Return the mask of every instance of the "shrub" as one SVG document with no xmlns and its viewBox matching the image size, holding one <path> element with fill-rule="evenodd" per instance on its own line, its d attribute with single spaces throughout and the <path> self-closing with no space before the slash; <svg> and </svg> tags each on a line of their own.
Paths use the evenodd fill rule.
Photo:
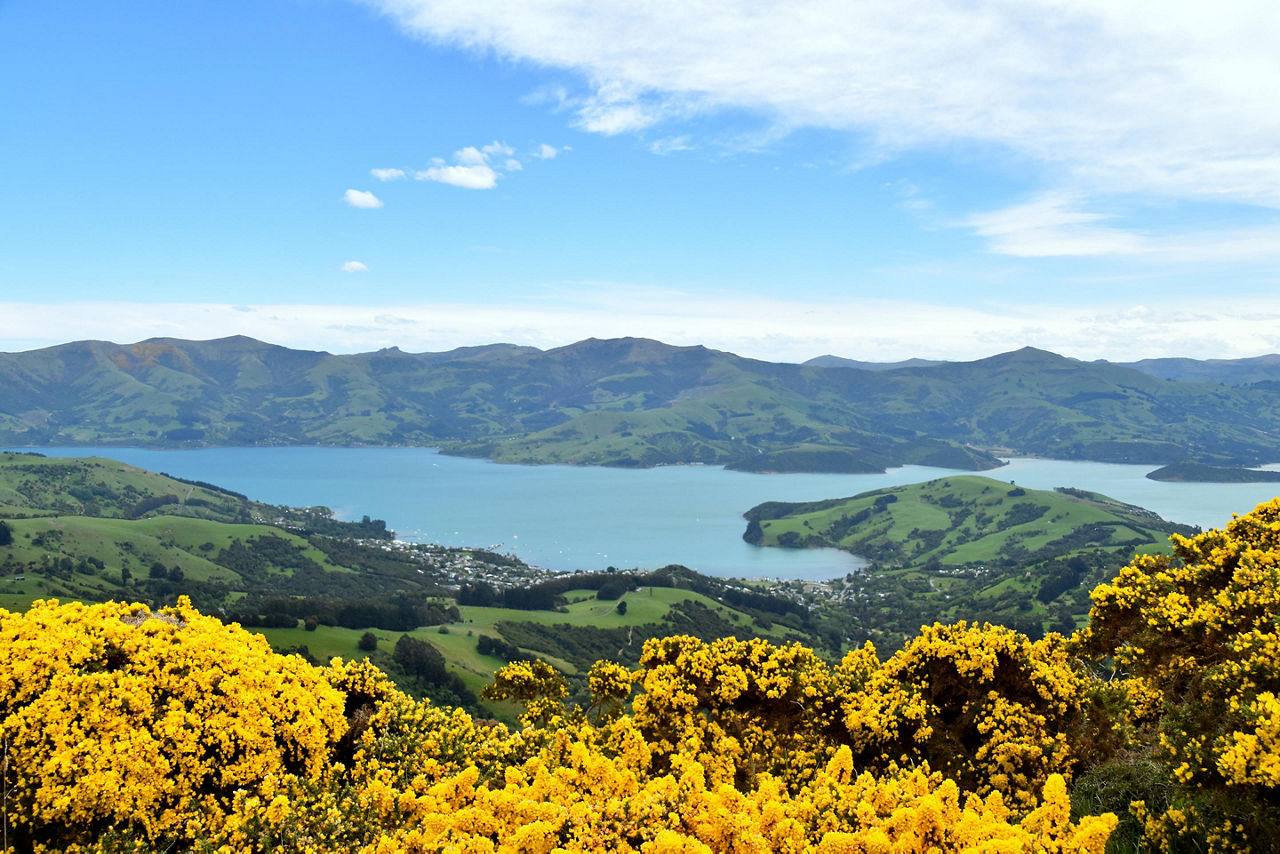
<svg viewBox="0 0 1280 854">
<path fill-rule="evenodd" d="M 0 613 L 0 719 L 7 744 L 9 841 L 28 844 L 87 844 L 112 825 L 148 840 L 189 839 L 196 828 L 216 827 L 232 807 L 236 791 L 257 792 L 274 776 L 289 774 L 318 781 L 330 773 L 330 753 L 347 728 L 342 695 L 328 684 L 324 673 L 295 657 L 272 654 L 264 638 L 196 613 L 184 598 L 177 607 L 153 613 L 143 606 L 114 603 L 87 606 L 38 600 L 26 614 Z"/>
</svg>

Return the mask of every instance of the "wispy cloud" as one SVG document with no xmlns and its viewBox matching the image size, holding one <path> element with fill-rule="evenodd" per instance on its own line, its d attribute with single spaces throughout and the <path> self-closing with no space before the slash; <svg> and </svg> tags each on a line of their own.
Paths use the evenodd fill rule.
<svg viewBox="0 0 1280 854">
<path fill-rule="evenodd" d="M 977 234 L 989 239 L 991 251 L 1000 254 L 1023 257 L 1109 255 L 1134 254 L 1143 251 L 1144 242 L 1141 236 L 1102 224 L 1110 217 L 1085 211 L 1079 207 L 1079 199 L 1059 194 L 1047 194 L 1026 203 L 991 212 L 971 216 L 966 222 Z"/>
<path fill-rule="evenodd" d="M 1280 5 L 1252 0 L 1171 0 L 1158 6 L 1115 0 L 1029 0 L 1017 3 L 916 0 L 907 9 L 897 0 L 798 0 L 788 4 L 697 3 L 636 4 L 619 0 L 531 0 L 514 6 L 494 0 L 367 0 L 394 18 L 407 33 L 434 42 L 487 48 L 502 56 L 576 73 L 578 90 L 557 92 L 555 102 L 571 109 L 580 128 L 604 134 L 634 132 L 687 116 L 723 110 L 749 111 L 783 132 L 804 127 L 848 131 L 871 146 L 865 155 L 959 142 L 999 145 L 1045 166 L 1052 184 L 1118 192 L 1148 192 L 1175 198 L 1219 199 L 1280 207 L 1280 113 L 1275 102 L 1280 86 Z"/>
<path fill-rule="evenodd" d="M 375 168 L 370 170 L 371 175 L 376 179 L 383 182 L 397 180 L 404 178 L 406 174 L 404 170 L 397 168 Z"/>
<path fill-rule="evenodd" d="M 962 224 L 988 240 L 990 252 L 1017 257 L 1059 257 L 1102 256 L 1138 258 L 1160 263 L 1215 262 L 1236 262 L 1275 258 L 1280 260 L 1280 223 L 1258 226 L 1153 232 L 1129 230 L 1113 224 L 1121 219 L 1120 215 L 1087 211 L 1085 199 L 1070 194 L 1048 193 L 1014 206 L 970 216 Z"/>
<path fill-rule="evenodd" d="M 534 156 L 544 160 L 554 159 L 558 155 L 558 150 L 554 147 L 546 143 L 542 143 L 535 152 Z"/>
<path fill-rule="evenodd" d="M 691 150 L 693 147 L 690 143 L 691 137 L 688 135 L 678 135 L 680 136 L 667 137 L 656 140 L 650 144 L 649 148 L 652 153 L 662 155 Z"/>
<path fill-rule="evenodd" d="M 383 202 L 375 195 L 371 192 L 352 189 L 347 189 L 344 194 L 344 199 L 347 204 L 353 207 L 361 209 L 374 209 L 383 207 Z"/>
<path fill-rule="evenodd" d="M 342 264 L 340 268 L 343 272 L 350 273 L 363 273 L 368 272 L 369 268 L 364 263 L 357 261 L 347 261 Z"/>
</svg>

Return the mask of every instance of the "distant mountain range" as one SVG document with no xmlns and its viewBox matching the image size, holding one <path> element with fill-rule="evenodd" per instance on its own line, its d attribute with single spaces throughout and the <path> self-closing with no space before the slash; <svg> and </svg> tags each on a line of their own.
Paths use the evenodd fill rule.
<svg viewBox="0 0 1280 854">
<path fill-rule="evenodd" d="M 1280 353 L 1230 360 L 1225 359 L 1155 358 L 1129 362 L 1110 362 L 1100 359 L 1096 363 L 1131 368 L 1161 379 L 1181 381 L 1205 382 L 1237 386 L 1280 382 Z M 854 360 L 832 355 L 823 355 L 804 362 L 807 366 L 856 368 L 861 370 L 884 371 L 915 367 L 928 367 L 950 364 L 944 361 L 915 358 L 894 362 L 874 362 Z"/>
<path fill-rule="evenodd" d="M 681 463 L 725 464 L 742 470 L 863 472 L 909 463 L 976 470 L 998 466 L 997 454 L 1027 454 L 1069 459 L 1160 464 L 1190 460 L 1225 466 L 1280 461 L 1280 392 L 1263 359 L 1211 364 L 1215 375 L 1266 376 L 1248 387 L 1161 379 L 1135 367 L 1080 361 L 1029 348 L 971 362 L 832 367 L 769 363 L 698 347 L 675 347 L 644 339 L 589 340 L 547 351 L 502 344 L 416 355 L 392 349 L 349 356 L 289 349 L 242 337 L 206 341 L 153 339 L 128 346 L 89 341 L 0 356 L 0 445 L 279 445 L 424 446 L 506 462 L 644 466 Z"/>
</svg>

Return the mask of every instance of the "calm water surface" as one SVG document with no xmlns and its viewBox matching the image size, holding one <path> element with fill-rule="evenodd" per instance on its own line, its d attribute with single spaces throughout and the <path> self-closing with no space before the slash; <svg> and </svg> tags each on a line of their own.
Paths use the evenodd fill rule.
<svg viewBox="0 0 1280 854">
<path fill-rule="evenodd" d="M 845 496 L 882 487 L 922 481 L 965 472 L 911 465 L 874 475 L 795 474 L 765 475 L 734 472 L 711 466 L 676 466 L 642 470 L 560 466 L 515 466 L 441 455 L 431 449 L 225 448 L 175 451 L 114 448 L 30 449 L 52 456 L 105 456 L 153 470 L 214 483 L 269 503 L 330 506 L 345 520 L 367 515 L 386 520 L 402 539 L 462 546 L 491 546 L 551 569 L 654 568 L 677 562 L 709 574 L 813 579 L 841 576 L 860 565 L 860 560 L 838 551 L 765 549 L 744 544 L 742 512 L 765 500 L 806 501 Z M 1148 508 L 1173 521 L 1215 527 L 1276 494 L 1278 484 L 1179 484 L 1148 481 L 1144 475 L 1155 467 L 1029 459 L 1017 459 L 985 475 L 1037 489 L 1073 485 Z"/>
</svg>

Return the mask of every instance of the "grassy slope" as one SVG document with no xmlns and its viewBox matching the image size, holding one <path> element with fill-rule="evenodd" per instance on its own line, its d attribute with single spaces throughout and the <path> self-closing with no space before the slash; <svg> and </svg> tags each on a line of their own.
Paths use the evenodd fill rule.
<svg viewBox="0 0 1280 854">
<path fill-rule="evenodd" d="M 88 515 L 121 518 L 132 518 L 140 500 L 172 494 L 178 501 L 164 506 L 170 515 L 192 515 L 225 521 L 239 521 L 246 513 L 266 507 L 224 493 L 176 480 L 167 476 L 104 458 L 62 459 L 4 452 L 0 456 L 0 518 L 54 515 Z"/>
<path fill-rule="evenodd" d="M 730 622 L 751 625 L 750 617 L 700 594 L 685 590 L 649 587 L 627 593 L 623 598 L 628 604 L 627 614 L 617 614 L 617 600 L 598 600 L 594 590 L 569 591 L 566 611 L 528 611 L 489 607 L 461 606 L 461 623 L 447 624 L 443 633 L 435 626 L 425 626 L 407 634 L 429 642 L 443 653 L 451 668 L 475 691 L 489 682 L 494 671 L 505 663 L 501 658 L 480 654 L 476 647 L 479 636 L 504 637 L 498 624 L 504 622 L 531 622 L 549 626 L 562 624 L 607 629 L 639 626 L 661 622 L 675 604 L 687 601 L 700 602 Z M 356 644 L 364 631 L 321 626 L 311 633 L 303 629 L 258 629 L 277 649 L 305 645 L 318 660 L 325 661 L 334 655 L 349 659 L 357 655 Z M 535 654 L 567 673 L 574 673 L 576 669 L 569 661 L 540 652 Z M 392 650 L 401 633 L 374 630 L 383 649 Z M 781 638 L 784 633 L 782 627 L 775 625 L 767 633 Z"/>
<path fill-rule="evenodd" d="M 1073 531 L 1102 525 L 1108 528 L 1090 543 L 1096 546 L 1167 550 L 1166 535 L 1173 529 L 1153 514 L 1098 495 L 1087 499 L 1054 491 L 1020 490 L 1004 482 L 976 476 L 962 476 L 868 493 L 809 510 L 793 505 L 791 510 L 779 508 L 780 517 L 760 520 L 764 545 L 779 545 L 779 539 L 791 532 L 807 545 L 839 548 L 872 557 L 883 555 L 882 562 L 904 566 L 920 566 L 935 557 L 944 567 L 995 561 L 1015 543 L 1033 553 Z M 1019 504 L 1048 508 L 1043 514 L 1018 524 L 1013 522 Z M 844 531 L 840 523 L 864 510 L 871 513 L 866 520 Z M 887 494 L 898 500 L 877 510 L 875 503 Z"/>
<path fill-rule="evenodd" d="M 166 516 L 134 520 L 71 516 L 9 520 L 15 542 L 1 553 L 19 563 L 38 562 L 45 555 L 70 558 L 74 562 L 91 557 L 102 561 L 105 567 L 93 575 L 73 572 L 69 579 L 41 579 L 28 572 L 25 582 L 17 582 L 15 575 L 0 581 L 0 607 L 12 609 L 26 608 L 34 599 L 53 596 L 95 600 L 136 597 L 138 589 L 121 583 L 122 570 L 127 568 L 134 579 L 145 579 L 153 562 L 181 567 L 187 582 L 219 582 L 240 590 L 243 580 L 237 573 L 208 559 L 235 541 L 258 537 L 277 537 L 300 548 L 327 571 L 350 575 L 352 569 L 335 565 L 303 538 L 269 525 L 239 525 L 200 519 Z M 287 567 L 272 567 L 269 571 L 278 576 L 287 576 L 293 571 Z M 212 542 L 213 548 L 201 548 Z"/>
<path fill-rule="evenodd" d="M 753 509 L 746 515 L 760 526 L 759 541 L 762 545 L 820 546 L 841 548 L 873 559 L 871 570 L 838 585 L 838 620 L 890 647 L 925 623 L 963 619 L 998 622 L 1035 634 L 1048 628 L 1068 631 L 1083 620 L 1088 608 L 1087 591 L 1137 553 L 1169 551 L 1168 534 L 1182 529 L 1146 511 L 1093 493 L 1026 490 L 983 477 L 963 476 L 872 492 L 850 498 L 800 504 L 769 503 Z"/>
</svg>

